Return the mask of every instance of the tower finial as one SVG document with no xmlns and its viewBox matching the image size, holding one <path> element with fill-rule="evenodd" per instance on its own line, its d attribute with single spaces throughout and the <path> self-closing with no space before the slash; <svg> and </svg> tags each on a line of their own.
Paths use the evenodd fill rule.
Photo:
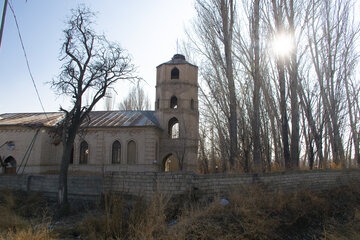
<svg viewBox="0 0 360 240">
<path fill-rule="evenodd" d="M 177 55 L 179 53 L 178 48 L 178 37 L 177 40 L 176 44 L 177 46 L 176 51 Z"/>
</svg>

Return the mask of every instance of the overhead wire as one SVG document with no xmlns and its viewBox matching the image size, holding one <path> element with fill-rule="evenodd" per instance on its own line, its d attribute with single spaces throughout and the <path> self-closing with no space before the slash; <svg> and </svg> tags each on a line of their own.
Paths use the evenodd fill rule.
<svg viewBox="0 0 360 240">
<path fill-rule="evenodd" d="M 34 87 L 39 101 L 43 111 L 47 119 L 49 120 L 49 119 L 45 110 L 42 102 L 33 76 L 31 71 L 29 61 L 26 52 L 25 47 L 23 42 L 22 37 L 20 30 L 20 29 L 15 12 L 10 2 L 8 2 L 8 5 L 13 15 L 16 25 L 18 33 L 23 51 L 27 66 L 28 71 Z"/>
<path fill-rule="evenodd" d="M 37 137 L 40 131 L 40 129 L 37 129 L 34 136 L 28 147 L 20 164 L 17 169 L 16 173 L 19 174 L 21 170 L 21 168 L 23 168 L 21 174 L 23 174 L 29 159 L 33 148 L 35 144 Z"/>
</svg>

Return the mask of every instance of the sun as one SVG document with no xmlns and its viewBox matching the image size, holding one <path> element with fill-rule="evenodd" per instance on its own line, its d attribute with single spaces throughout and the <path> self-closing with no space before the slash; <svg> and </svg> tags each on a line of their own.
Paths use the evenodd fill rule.
<svg viewBox="0 0 360 240">
<path fill-rule="evenodd" d="M 272 40 L 271 47 L 272 45 L 272 50 L 276 56 L 277 55 L 279 57 L 288 57 L 291 53 L 293 51 L 294 47 L 293 39 L 291 35 L 286 33 L 277 33 Z"/>
</svg>

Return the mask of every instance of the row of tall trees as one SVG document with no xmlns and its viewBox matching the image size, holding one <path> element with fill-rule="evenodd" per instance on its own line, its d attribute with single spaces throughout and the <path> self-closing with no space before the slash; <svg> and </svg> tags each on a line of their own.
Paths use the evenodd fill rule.
<svg viewBox="0 0 360 240">
<path fill-rule="evenodd" d="M 274 168 L 296 169 L 305 166 L 311 168 L 323 168 L 333 166 L 353 166 L 360 163 L 359 152 L 360 111 L 359 102 L 360 85 L 356 69 L 359 52 L 357 46 L 359 39 L 359 24 L 354 17 L 355 2 L 351 0 L 241 0 L 196 0 L 197 15 L 192 28 L 188 30 L 188 41 L 183 48 L 190 58 L 199 65 L 201 81 L 200 88 L 200 113 L 201 119 L 199 159 L 204 172 L 215 170 L 270 170 Z"/>
</svg>

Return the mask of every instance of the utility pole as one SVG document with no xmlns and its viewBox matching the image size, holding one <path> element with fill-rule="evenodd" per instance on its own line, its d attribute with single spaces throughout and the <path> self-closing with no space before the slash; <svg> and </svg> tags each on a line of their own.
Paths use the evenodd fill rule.
<svg viewBox="0 0 360 240">
<path fill-rule="evenodd" d="M 5 20 L 7 6 L 8 4 L 8 0 L 5 0 L 4 3 L 3 13 L 2 18 L 0 32 L 0 48 L 1 50 L 1 45 L 3 32 Z"/>
</svg>

